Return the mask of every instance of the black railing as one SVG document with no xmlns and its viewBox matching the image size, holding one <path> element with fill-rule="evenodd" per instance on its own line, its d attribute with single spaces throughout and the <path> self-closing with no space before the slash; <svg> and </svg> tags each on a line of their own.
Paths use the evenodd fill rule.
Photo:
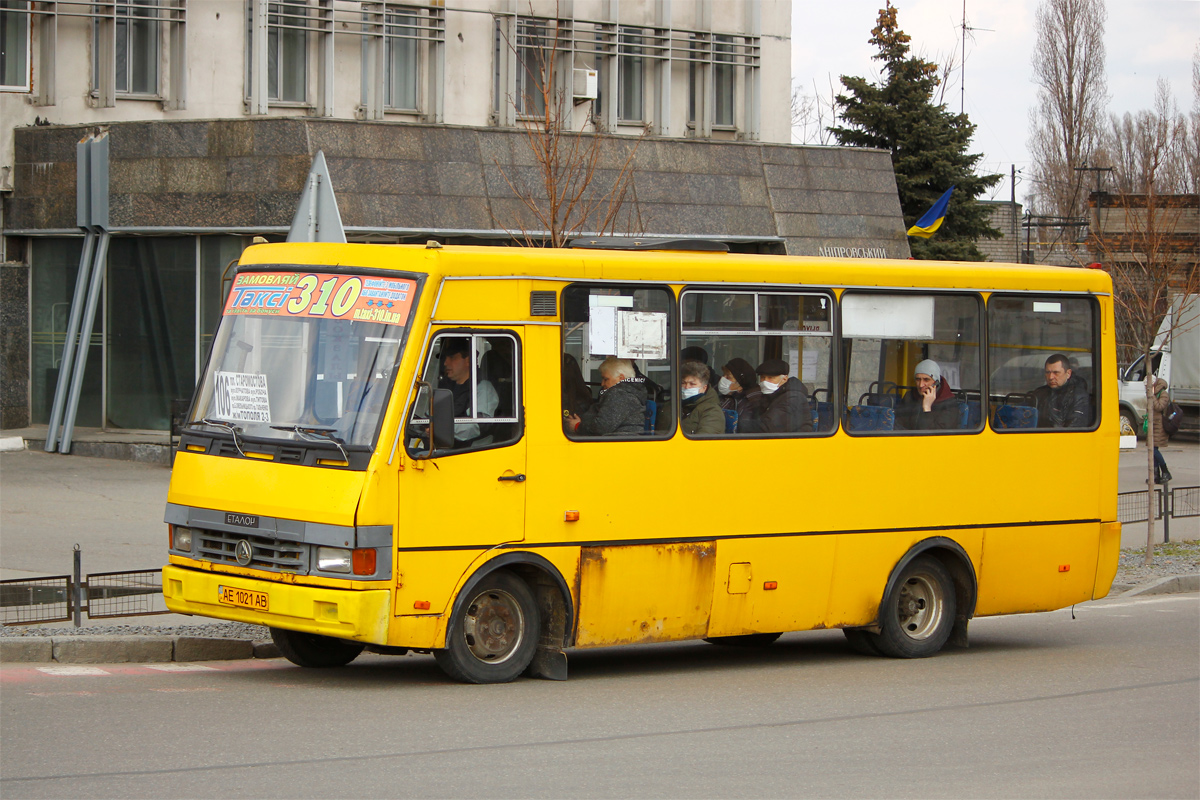
<svg viewBox="0 0 1200 800">
<path fill-rule="evenodd" d="M 1153 503 L 1154 519 L 1163 521 L 1164 542 L 1170 542 L 1170 519 L 1200 516 L 1200 486 L 1187 486 L 1170 488 L 1155 488 L 1153 492 Z M 1118 493 L 1117 519 L 1124 524 L 1140 523 L 1148 521 L 1151 504 L 1148 493 L 1144 490 Z"/>
</svg>

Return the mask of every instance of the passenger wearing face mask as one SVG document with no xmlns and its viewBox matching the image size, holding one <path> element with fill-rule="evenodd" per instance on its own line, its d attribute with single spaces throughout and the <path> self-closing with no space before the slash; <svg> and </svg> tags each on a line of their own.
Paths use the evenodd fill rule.
<svg viewBox="0 0 1200 800">
<path fill-rule="evenodd" d="M 681 415 L 680 426 L 685 434 L 719 434 L 725 432 L 725 418 L 716 393 L 708 384 L 710 369 L 700 361 L 685 361 L 681 368 Z"/>
<path fill-rule="evenodd" d="M 763 395 L 759 389 L 753 365 L 741 358 L 733 358 L 722 367 L 722 377 L 718 384 L 718 391 L 721 397 L 721 409 L 735 411 L 739 420 L 745 415 L 749 414 Z"/>
<path fill-rule="evenodd" d="M 788 433 L 811 432 L 813 428 L 807 387 L 795 377 L 788 377 L 789 365 L 781 359 L 767 359 L 755 370 L 762 395 L 752 416 L 748 416 L 743 425 L 743 419 L 739 417 L 738 431 L 746 433 Z"/>
</svg>

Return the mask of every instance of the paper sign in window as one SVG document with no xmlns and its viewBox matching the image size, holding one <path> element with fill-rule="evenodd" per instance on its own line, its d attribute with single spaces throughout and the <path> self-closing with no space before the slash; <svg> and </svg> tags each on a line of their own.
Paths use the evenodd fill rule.
<svg viewBox="0 0 1200 800">
<path fill-rule="evenodd" d="M 271 423 L 267 379 L 266 374 L 217 371 L 216 376 L 214 404 L 216 419 L 249 421 Z"/>
<path fill-rule="evenodd" d="M 618 358 L 635 359 L 664 359 L 668 357 L 667 344 L 667 313 L 620 311 L 617 318 L 617 344 L 616 353 Z"/>
</svg>

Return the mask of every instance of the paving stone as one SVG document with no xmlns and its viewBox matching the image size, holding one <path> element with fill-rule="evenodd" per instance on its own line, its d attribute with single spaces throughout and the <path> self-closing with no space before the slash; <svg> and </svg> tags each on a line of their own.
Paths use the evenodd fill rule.
<svg viewBox="0 0 1200 800">
<path fill-rule="evenodd" d="M 53 660 L 62 663 L 93 663 L 168 662 L 172 660 L 174 645 L 172 638 L 165 636 L 67 636 L 53 638 Z"/>
<path fill-rule="evenodd" d="M 19 636 L 21 637 L 6 637 L 0 638 L 0 663 L 15 662 L 49 662 L 53 660 L 53 642 L 51 637 Z"/>
<path fill-rule="evenodd" d="M 181 637 L 175 639 L 175 661 L 233 660 L 253 657 L 253 646 L 251 642 L 244 640 L 201 637 Z"/>
</svg>

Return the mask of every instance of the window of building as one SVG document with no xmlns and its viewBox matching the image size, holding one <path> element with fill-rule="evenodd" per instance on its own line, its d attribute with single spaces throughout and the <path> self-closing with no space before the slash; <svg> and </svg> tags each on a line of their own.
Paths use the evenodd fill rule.
<svg viewBox="0 0 1200 800">
<path fill-rule="evenodd" d="M 1093 300 L 1085 297 L 993 295 L 988 302 L 989 346 L 988 350 L 989 386 L 992 427 L 1002 431 L 1069 429 L 1092 429 L 1097 421 L 1099 404 L 1095 381 L 1096 323 L 1097 307 Z"/>
<path fill-rule="evenodd" d="M 714 111 L 713 122 L 715 126 L 730 127 L 735 126 L 735 92 L 736 56 L 734 37 L 726 35 L 714 35 L 713 75 L 714 91 Z"/>
<path fill-rule="evenodd" d="M 223 307 L 222 272 L 243 250 L 244 239 L 234 236 L 180 237 L 119 237 L 112 239 L 107 256 L 103 298 L 96 315 L 87 360 L 77 420 L 79 426 L 168 430 L 172 400 L 191 398 Z M 35 238 L 31 252 L 31 411 L 34 424 L 48 423 L 70 315 L 83 238 Z"/>
<path fill-rule="evenodd" d="M 724 434 L 792 435 L 831 431 L 835 428 L 832 311 L 834 304 L 832 295 L 822 293 L 732 292 L 727 290 L 689 289 L 681 297 L 682 360 L 698 360 L 708 364 L 711 372 L 709 388 L 718 393 L 726 422 Z"/>
<path fill-rule="evenodd" d="M 512 99 L 518 115 L 529 116 L 545 115 L 547 87 L 552 78 L 555 39 L 548 23 L 544 20 L 520 19 L 517 25 L 517 40 L 516 91 Z"/>
<path fill-rule="evenodd" d="M 847 292 L 842 299 L 843 360 L 846 365 L 846 408 L 843 425 L 853 434 L 925 431 L 946 432 L 970 432 L 982 430 L 981 301 L 977 295 Z"/>
<path fill-rule="evenodd" d="M 273 101 L 301 103 L 307 100 L 308 8 L 294 4 L 272 3 L 269 7 L 267 42 L 268 98 Z"/>
<path fill-rule="evenodd" d="M 644 118 L 645 63 L 642 32 L 640 28 L 621 28 L 618 64 L 618 90 L 619 122 L 642 122 Z"/>
<path fill-rule="evenodd" d="M 421 18 L 413 13 L 400 13 L 388 11 L 385 35 L 385 105 L 390 109 L 410 111 L 416 111 L 418 99 L 418 62 Z"/>
<path fill-rule="evenodd" d="M 520 438 L 520 382 L 518 341 L 514 334 L 453 331 L 440 334 L 433 340 L 422 378 L 429 386 L 450 391 L 453 395 L 455 423 L 453 452 L 512 444 Z M 422 386 L 417 395 L 407 434 L 411 451 L 419 451 L 427 447 L 429 389 Z"/>
<path fill-rule="evenodd" d="M 93 63 L 94 89 L 103 96 L 108 70 L 112 70 L 113 90 L 120 95 L 159 96 L 160 80 L 159 70 L 161 43 L 161 6 L 153 0 L 132 0 L 112 5 L 111 15 L 97 16 L 94 27 Z"/>
<path fill-rule="evenodd" d="M 16 0 L 0 0 L 0 90 L 30 92 L 30 40 L 29 3 Z"/>
<path fill-rule="evenodd" d="M 577 285 L 567 286 L 562 295 L 563 325 L 563 385 L 564 431 L 568 437 L 589 440 L 639 437 L 670 437 L 674 428 L 673 400 L 677 395 L 673 367 L 673 298 L 669 288 L 637 285 Z"/>
</svg>

